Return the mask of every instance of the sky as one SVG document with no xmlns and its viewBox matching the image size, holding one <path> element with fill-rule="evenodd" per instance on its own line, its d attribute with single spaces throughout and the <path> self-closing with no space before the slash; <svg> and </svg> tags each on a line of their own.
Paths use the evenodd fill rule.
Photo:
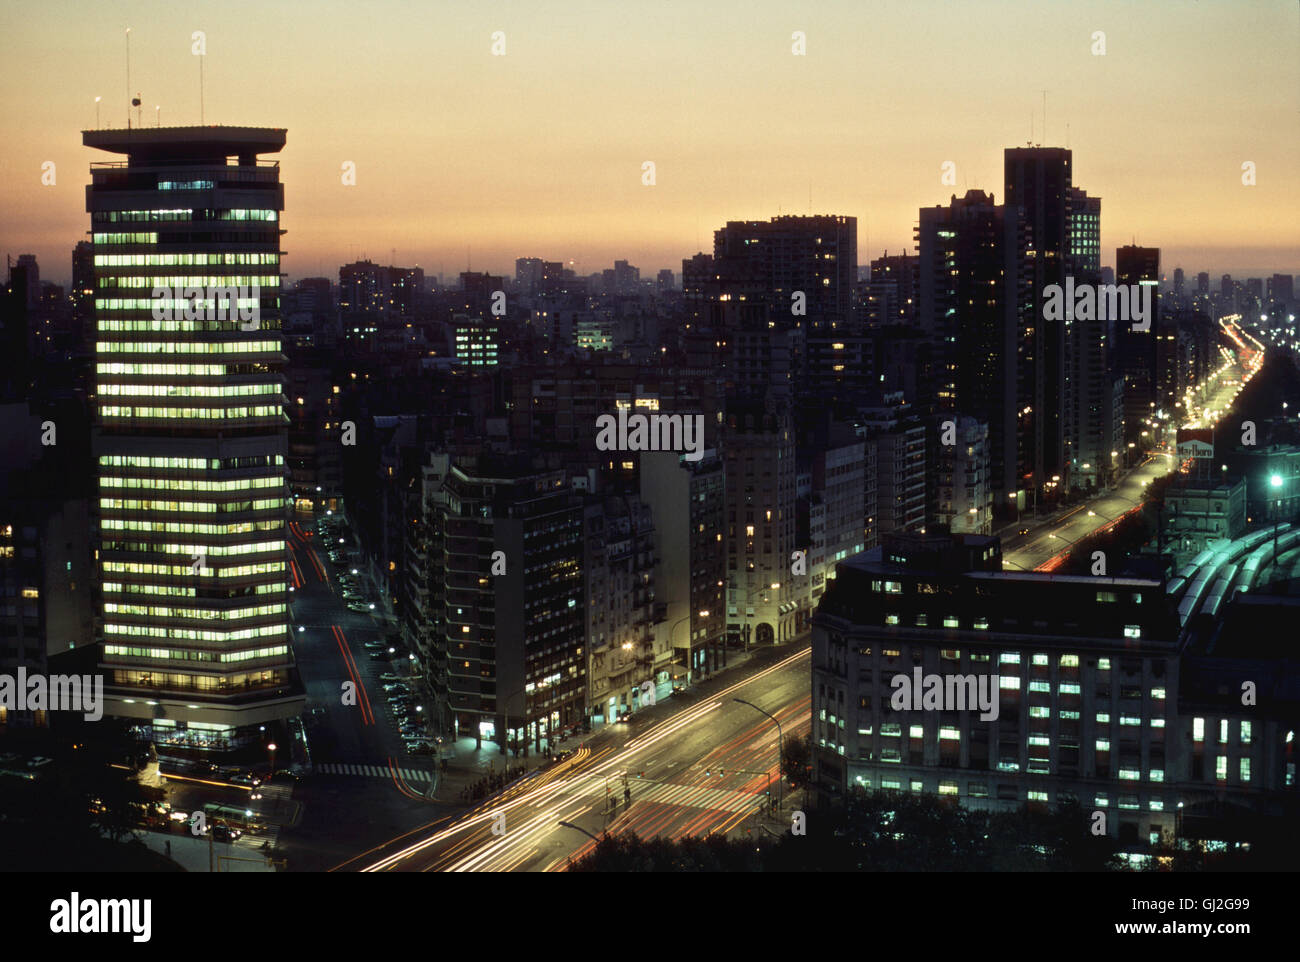
<svg viewBox="0 0 1300 962">
<path fill-rule="evenodd" d="M 581 275 L 626 258 L 647 276 L 712 246 L 712 232 L 730 220 L 813 213 L 857 216 L 859 262 L 913 248 L 917 211 L 978 187 L 1002 199 L 1002 148 L 1033 142 L 1073 148 L 1075 184 L 1102 198 L 1102 262 L 1113 264 L 1115 247 L 1133 242 L 1162 248 L 1162 269 L 1253 274 L 1300 271 L 1300 5 L 1294 0 L 1157 0 L 1101 2 L 686 0 L 555 2 L 535 0 L 196 3 L 46 0 L 5 6 L 0 20 L 0 254 L 37 253 L 44 279 L 68 280 L 71 249 L 89 228 L 84 193 L 90 162 L 117 158 L 82 146 L 80 131 L 99 125 L 121 127 L 127 120 L 126 28 L 131 27 L 131 95 L 141 94 L 145 125 L 200 123 L 199 59 L 203 60 L 205 122 L 287 128 L 287 147 L 278 155 L 286 194 L 284 271 L 291 276 L 336 275 L 339 264 L 361 257 L 453 275 L 467 268 L 512 274 L 517 256 L 570 261 Z M 193 55 L 193 31 L 204 31 L 206 57 Z M 356 185 L 341 182 L 344 163 L 355 164 Z M 55 184 L 42 185 L 44 162 L 54 162 Z M 645 161 L 654 162 L 655 185 L 642 184 Z M 1254 163 L 1256 185 L 1241 183 L 1246 162 Z M 940 181 L 947 161 L 955 166 L 955 186 Z M 792 54 L 795 30 L 804 33 L 804 55 Z M 504 55 L 492 54 L 497 31 L 504 34 Z"/>
</svg>

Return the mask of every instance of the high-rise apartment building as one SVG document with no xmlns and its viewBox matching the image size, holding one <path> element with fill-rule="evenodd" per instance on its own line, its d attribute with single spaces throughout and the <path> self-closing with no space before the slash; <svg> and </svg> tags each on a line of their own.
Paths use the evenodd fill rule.
<svg viewBox="0 0 1300 962">
<path fill-rule="evenodd" d="M 919 255 L 919 323 L 937 353 L 932 388 L 937 420 L 961 412 L 988 424 L 989 483 L 1000 504 L 1020 487 L 1021 478 L 1031 471 L 1018 429 L 1021 407 L 1017 392 L 1018 337 L 1020 310 L 1027 295 L 1021 269 L 1025 238 L 1016 210 L 994 204 L 993 196 L 974 189 L 961 198 L 953 197 L 949 205 L 920 209 L 917 235 Z M 937 439 L 937 427 L 932 427 L 931 439 Z"/>
<path fill-rule="evenodd" d="M 442 557 L 433 561 L 429 598 L 435 606 L 428 617 L 437 625 L 429 640 L 431 672 L 446 689 L 436 693 L 445 699 L 454 734 L 521 746 L 529 740 L 538 748 L 542 738 L 553 740 L 557 729 L 574 727 L 585 722 L 586 676 L 586 601 L 583 588 L 584 528 L 582 498 L 571 491 L 564 471 L 548 469 L 522 458 L 485 456 L 455 459 L 440 482 L 441 493 L 433 498 L 431 544 L 439 547 Z"/>
<path fill-rule="evenodd" d="M 1121 359 L 1119 367 L 1125 378 L 1124 405 L 1125 439 L 1131 441 L 1140 439 L 1148 445 L 1155 440 L 1159 405 L 1159 375 L 1157 342 L 1162 333 L 1158 291 L 1159 275 L 1159 249 L 1129 245 L 1116 249 L 1116 283 L 1123 286 L 1148 285 L 1152 288 L 1152 313 L 1149 331 L 1134 330 L 1131 323 L 1117 321 L 1116 340 Z"/>
<path fill-rule="evenodd" d="M 727 631 L 737 643 L 766 645 L 791 641 L 799 629 L 800 600 L 807 600 L 806 586 L 792 583 L 792 552 L 802 546 L 796 545 L 796 476 L 795 441 L 788 401 L 729 400 L 723 438 L 725 461 L 727 522 Z"/>
<path fill-rule="evenodd" d="M 1034 484 L 1041 488 L 1047 478 L 1068 475 L 1069 420 L 1073 397 L 1068 372 L 1073 333 L 1069 322 L 1043 320 L 1044 289 L 1052 285 L 1064 285 L 1072 250 L 1070 245 L 1072 172 L 1072 154 L 1068 149 L 1039 147 L 1007 148 L 1004 153 L 1005 204 L 1010 208 L 1020 208 L 1029 234 L 1024 269 L 1031 279 L 1022 316 L 1023 329 L 1019 370 L 1022 412 L 1028 408 L 1027 421 L 1021 422 L 1027 432 Z"/>
<path fill-rule="evenodd" d="M 155 740 L 209 748 L 233 747 L 267 721 L 299 714 L 304 701 L 291 650 L 286 537 L 286 438 L 279 312 L 281 213 L 284 203 L 277 162 L 257 158 L 284 148 L 284 129 L 208 126 L 85 131 L 84 144 L 126 158 L 92 165 L 86 204 L 91 217 L 95 277 L 98 512 L 106 713 L 135 718 Z M 251 323 L 214 303 L 211 287 L 242 287 L 236 308 L 255 311 Z M 170 319 L 155 319 L 155 305 L 168 310 Z M 201 288 L 200 297 L 175 288 Z"/>
</svg>

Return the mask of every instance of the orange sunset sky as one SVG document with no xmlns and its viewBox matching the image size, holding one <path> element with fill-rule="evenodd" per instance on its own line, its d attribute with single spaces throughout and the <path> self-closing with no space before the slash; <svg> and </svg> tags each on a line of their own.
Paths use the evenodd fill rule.
<svg viewBox="0 0 1300 962">
<path fill-rule="evenodd" d="M 115 158 L 82 146 L 80 131 L 96 124 L 126 125 L 126 27 L 131 27 L 131 94 L 141 93 L 143 124 L 199 124 L 199 58 L 191 53 L 193 31 L 205 32 L 206 122 L 287 127 L 289 144 L 279 156 L 286 193 L 284 270 L 292 277 L 337 274 L 338 264 L 363 256 L 450 275 L 466 268 L 511 273 L 519 255 L 569 260 L 583 274 L 627 258 L 647 275 L 712 246 L 712 230 L 734 219 L 813 211 L 858 217 L 860 262 L 911 247 L 917 210 L 978 186 L 1002 198 L 1002 148 L 1036 140 L 1073 148 L 1075 184 L 1102 198 L 1103 263 L 1114 263 L 1114 247 L 1134 241 L 1162 248 L 1162 268 L 1250 274 L 1300 271 L 1300 9 L 1295 0 L 1067 2 L 779 2 L 775 0 L 620 2 L 478 2 L 147 3 L 47 1 L 5 5 L 1 30 L 0 251 L 38 254 L 44 279 L 67 281 L 72 247 L 89 229 L 83 194 L 90 162 Z M 642 162 L 656 163 L 656 186 L 642 186 Z M 943 162 L 956 165 L 956 187 L 940 184 Z M 793 31 L 806 34 L 806 56 L 791 54 Z M 356 163 L 356 187 L 340 182 L 345 161 Z M 1245 161 L 1256 164 L 1256 187 L 1240 182 Z M 57 165 L 54 186 L 40 183 L 44 161 Z M 505 33 L 505 56 L 491 53 L 495 30 Z M 1105 32 L 1106 54 L 1093 55 L 1094 32 Z"/>
</svg>

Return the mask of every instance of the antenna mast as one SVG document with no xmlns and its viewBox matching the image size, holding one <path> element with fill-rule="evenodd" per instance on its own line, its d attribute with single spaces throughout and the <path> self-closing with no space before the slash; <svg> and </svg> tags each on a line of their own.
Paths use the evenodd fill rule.
<svg viewBox="0 0 1300 962">
<path fill-rule="evenodd" d="M 127 126 L 129 130 L 131 124 L 130 111 L 131 102 L 130 85 L 130 34 L 131 28 L 127 27 L 125 32 L 126 34 L 126 84 L 127 96 L 126 100 L 127 106 L 127 118 L 128 122 Z"/>
</svg>

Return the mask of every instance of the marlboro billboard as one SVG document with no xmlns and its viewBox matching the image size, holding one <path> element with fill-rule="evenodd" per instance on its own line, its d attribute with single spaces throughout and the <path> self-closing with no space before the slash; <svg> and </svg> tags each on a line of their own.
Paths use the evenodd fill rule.
<svg viewBox="0 0 1300 962">
<path fill-rule="evenodd" d="M 1177 434 L 1177 449 L 1179 458 L 1190 458 L 1196 460 L 1211 460 L 1214 456 L 1213 431 L 1208 428 L 1196 428 L 1192 429 L 1180 428 Z"/>
</svg>

